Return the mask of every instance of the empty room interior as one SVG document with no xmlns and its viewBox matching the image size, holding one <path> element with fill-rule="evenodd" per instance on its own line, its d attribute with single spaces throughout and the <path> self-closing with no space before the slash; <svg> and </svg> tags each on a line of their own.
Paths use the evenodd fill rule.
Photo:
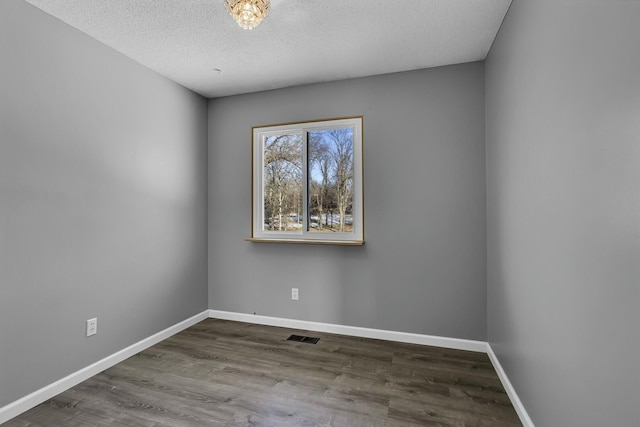
<svg viewBox="0 0 640 427">
<path fill-rule="evenodd" d="M 128 1 L 1 0 L 0 5 L 0 422 L 11 426 L 60 425 L 414 426 L 639 427 L 640 419 L 640 1 L 500 0 L 321 1 L 271 0 L 265 19 L 250 31 L 237 25 L 224 0 Z M 313 132 L 305 130 L 300 175 L 305 181 L 296 199 L 303 213 L 273 212 L 266 165 L 270 158 L 256 141 L 268 141 L 275 129 L 332 119 L 353 129 L 353 143 L 352 204 L 344 203 L 338 186 L 321 203 L 316 158 L 333 151 L 313 151 Z M 315 343 L 286 340 L 291 334 L 320 339 Z M 263 236 L 302 236 L 273 242 Z"/>
</svg>

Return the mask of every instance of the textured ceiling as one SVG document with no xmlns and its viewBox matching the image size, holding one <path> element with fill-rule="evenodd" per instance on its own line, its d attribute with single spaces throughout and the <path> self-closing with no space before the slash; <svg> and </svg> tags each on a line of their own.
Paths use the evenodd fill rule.
<svg viewBox="0 0 640 427">
<path fill-rule="evenodd" d="M 270 13 L 260 26 L 251 31 L 241 29 L 226 12 L 223 0 L 26 0 L 30 3 L 155 71 L 206 97 L 216 97 L 298 85 L 482 60 L 486 57 L 511 0 L 272 0 Z"/>
</svg>

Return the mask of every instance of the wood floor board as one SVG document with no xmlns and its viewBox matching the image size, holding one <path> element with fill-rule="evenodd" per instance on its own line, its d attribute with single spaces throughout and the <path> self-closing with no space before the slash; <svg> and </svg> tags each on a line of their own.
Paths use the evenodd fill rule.
<svg viewBox="0 0 640 427">
<path fill-rule="evenodd" d="M 83 382 L 8 422 L 5 427 L 113 426 L 146 427 L 244 426 L 383 427 L 517 427 L 521 424 L 486 354 L 370 339 L 213 319 L 207 319 Z M 321 338 L 316 345 L 286 340 L 291 334 Z"/>
</svg>

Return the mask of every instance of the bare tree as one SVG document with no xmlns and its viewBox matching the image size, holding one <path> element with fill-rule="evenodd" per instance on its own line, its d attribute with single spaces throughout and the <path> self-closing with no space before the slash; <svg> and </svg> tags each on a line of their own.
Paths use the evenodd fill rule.
<svg viewBox="0 0 640 427">
<path fill-rule="evenodd" d="M 337 207 L 339 214 L 339 231 L 345 232 L 346 211 L 352 207 L 354 166 L 353 149 L 353 132 L 351 128 L 331 129 L 328 133 L 329 138 L 332 142 L 332 146 L 330 151 L 331 155 L 332 168 Z"/>
<path fill-rule="evenodd" d="M 315 164 L 320 175 L 321 179 L 319 183 L 312 181 L 312 187 L 314 192 L 310 197 L 315 196 L 316 208 L 318 215 L 318 229 L 322 230 L 324 216 L 325 220 L 325 225 L 327 225 L 327 217 L 325 213 L 325 208 L 328 200 L 329 192 L 331 168 L 331 156 L 328 145 L 324 140 L 322 132 L 311 132 L 309 139 L 309 160 L 310 164 Z"/>
<path fill-rule="evenodd" d="M 299 196 L 302 183 L 302 147 L 300 135 L 289 135 L 285 134 L 267 138 L 265 142 L 264 155 L 265 181 L 265 220 L 269 221 L 269 229 L 276 230 L 276 223 L 278 231 L 286 231 L 289 226 L 289 214 L 294 210 L 299 213 L 301 209 Z"/>
</svg>

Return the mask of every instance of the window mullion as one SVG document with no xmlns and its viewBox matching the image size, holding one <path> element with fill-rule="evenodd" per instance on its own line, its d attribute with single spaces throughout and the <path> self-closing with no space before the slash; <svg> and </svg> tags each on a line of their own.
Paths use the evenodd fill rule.
<svg viewBox="0 0 640 427">
<path fill-rule="evenodd" d="M 303 158 L 302 161 L 303 168 L 302 173 L 303 190 L 302 195 L 303 199 L 302 206 L 302 214 L 304 219 L 303 224 L 302 231 L 302 235 L 306 237 L 308 233 L 310 217 L 309 211 L 308 200 L 308 192 L 309 182 L 308 175 L 309 171 L 308 156 L 308 132 L 304 129 L 302 129 Z"/>
</svg>

